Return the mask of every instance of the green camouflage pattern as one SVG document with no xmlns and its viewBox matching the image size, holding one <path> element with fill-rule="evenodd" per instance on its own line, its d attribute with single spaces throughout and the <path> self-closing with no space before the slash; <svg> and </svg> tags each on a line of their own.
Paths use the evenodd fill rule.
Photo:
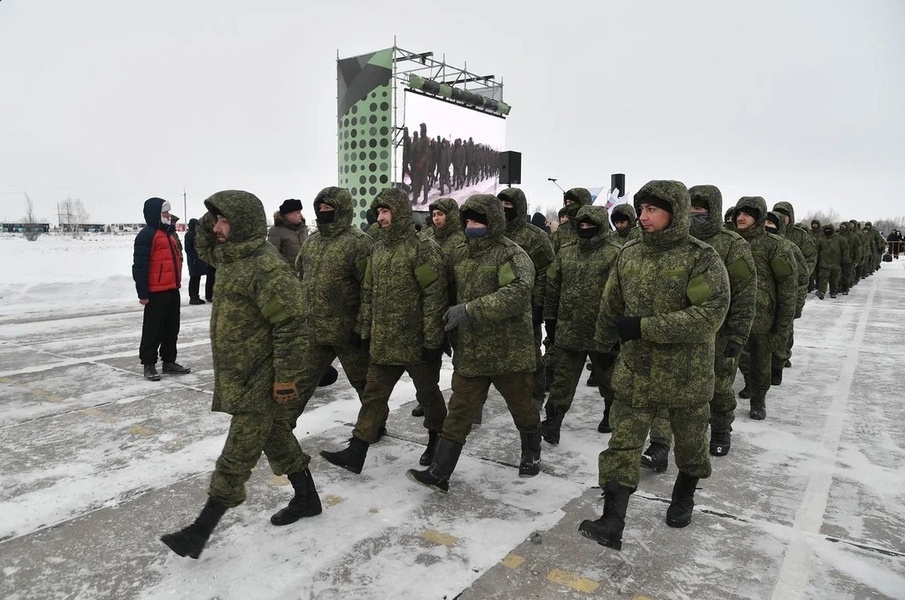
<svg viewBox="0 0 905 600">
<path fill-rule="evenodd" d="M 783 236 L 791 241 L 799 248 L 805 261 L 806 267 L 809 273 L 812 273 L 816 267 L 817 261 L 817 250 L 815 241 L 807 229 L 796 223 L 795 218 L 794 208 L 792 204 L 788 202 L 778 202 L 773 206 L 773 211 L 789 217 L 790 221 L 786 225 Z"/>
<path fill-rule="evenodd" d="M 370 339 L 370 354 L 372 362 L 384 365 L 407 365 L 422 362 L 422 348 L 437 349 L 443 345 L 444 337 L 443 316 L 448 307 L 448 282 L 445 258 L 438 245 L 424 234 L 416 231 L 409 200 L 403 191 L 391 187 L 380 192 L 372 203 L 372 208 L 387 207 L 392 213 L 392 224 L 377 236 L 367 265 L 362 287 L 362 296 L 358 330 L 363 338 Z"/>
<path fill-rule="evenodd" d="M 535 278 L 532 296 L 532 306 L 543 309 L 546 290 L 547 270 L 554 257 L 554 250 L 549 234 L 529 222 L 527 198 L 520 188 L 506 188 L 496 196 L 501 200 L 511 201 L 517 211 L 514 219 L 506 224 L 506 231 L 505 236 L 520 246 L 532 260 L 535 270 Z"/>
<path fill-rule="evenodd" d="M 447 409 L 439 384 L 441 361 L 413 363 L 406 365 L 393 365 L 371 364 L 367 373 L 367 381 L 361 399 L 361 406 L 353 432 L 353 436 L 370 444 L 377 441 L 380 428 L 384 426 L 390 413 L 388 403 L 395 385 L 404 373 L 408 374 L 416 390 L 416 400 L 424 409 L 423 426 L 430 431 L 440 431 L 447 415 Z"/>
<path fill-rule="evenodd" d="M 568 216 L 569 220 L 567 223 L 562 223 L 552 235 L 551 242 L 555 253 L 559 253 L 562 247 L 577 240 L 575 232 L 573 220 L 577 215 L 578 210 L 583 206 L 592 205 L 592 197 L 589 191 L 585 188 L 573 188 L 564 192 L 564 198 L 562 211 Z M 573 200 L 573 204 L 566 206 L 564 201 L 567 197 Z"/>
<path fill-rule="evenodd" d="M 782 214 L 772 211 L 767 214 L 771 214 L 778 224 L 776 233 L 785 243 L 786 248 L 793 254 L 797 269 L 797 285 L 798 289 L 796 305 L 796 315 L 801 313 L 806 301 L 811 271 L 806 260 L 798 246 L 793 243 L 785 234 L 789 227 L 782 218 Z"/>
<path fill-rule="evenodd" d="M 629 203 L 617 204 L 612 209 L 612 215 L 621 215 L 627 217 L 631 225 L 627 230 L 620 231 L 614 228 L 615 234 L 619 239 L 621 244 L 632 240 L 641 238 L 641 229 L 637 223 L 637 214 L 633 206 Z"/>
<path fill-rule="evenodd" d="M 836 232 L 832 225 L 825 225 L 824 230 L 821 237 L 817 239 L 818 255 L 818 262 L 820 270 L 841 270 L 844 259 L 848 260 L 849 253 L 845 243 L 841 236 Z"/>
<path fill-rule="evenodd" d="M 531 312 L 532 289 L 535 279 L 534 267 L 529 255 L 514 242 L 505 237 L 506 221 L 501 203 L 494 195 L 472 195 L 461 207 L 462 211 L 470 210 L 486 215 L 488 223 L 488 233 L 484 237 L 467 239 L 466 245 L 458 247 L 451 258 L 457 304 L 466 304 L 467 312 L 475 321 L 449 332 L 454 349 L 453 364 L 456 372 L 464 377 L 491 376 L 512 373 L 533 373 L 536 368 L 536 347 Z"/>
<path fill-rule="evenodd" d="M 558 348 L 555 374 L 550 389 L 548 402 L 568 412 L 574 399 L 575 392 L 585 372 L 585 362 L 590 361 L 596 375 L 598 392 L 607 405 L 611 404 L 615 395 L 610 385 L 611 376 L 606 378 L 605 374 L 612 369 L 612 358 L 596 351 L 580 350 L 576 351 Z"/>
<path fill-rule="evenodd" d="M 196 248 L 201 259 L 218 269 L 210 325 L 214 380 L 213 410 L 233 414 L 252 412 L 273 412 L 275 403 L 272 388 L 274 382 L 299 382 L 304 355 L 300 340 L 305 333 L 300 294 L 300 284 L 289 265 L 266 239 L 266 220 L 263 206 L 257 197 L 245 191 L 228 190 L 216 193 L 204 202 L 209 212 L 200 219 L 196 232 Z M 228 241 L 219 245 L 213 232 L 214 212 L 222 214 L 231 222 L 231 232 Z"/>
<path fill-rule="evenodd" d="M 439 210 L 445 213 L 447 216 L 446 222 L 443 228 L 430 227 L 426 233 L 430 237 L 438 244 L 443 252 L 444 256 L 449 257 L 456 246 L 465 243 L 465 237 L 462 226 L 458 204 L 455 199 L 446 197 L 433 201 L 429 206 L 429 211 Z"/>
<path fill-rule="evenodd" d="M 692 237 L 689 232 L 690 197 L 684 185 L 676 181 L 651 181 L 641 188 L 634 196 L 635 207 L 654 197 L 672 206 L 672 221 L 664 231 L 642 233 L 642 239 L 624 244 L 606 284 L 596 328 L 595 340 L 600 351 L 609 352 L 619 341 L 616 324 L 619 316 L 641 317 L 641 339 L 622 342 L 612 381 L 617 400 L 637 408 L 649 406 L 654 413 L 661 406 L 677 407 L 709 404 L 714 388 L 713 364 L 715 337 L 728 311 L 730 303 L 730 286 L 728 274 L 721 258 L 711 246 Z"/>
<path fill-rule="evenodd" d="M 464 445 L 476 418 L 480 413 L 487 397 L 490 385 L 494 386 L 503 398 L 519 433 L 537 433 L 540 429 L 540 420 L 538 411 L 532 407 L 531 393 L 534 382 L 533 373 L 523 372 L 503 373 L 491 376 L 481 376 L 465 377 L 457 369 L 452 376 L 448 415 L 443 424 L 442 437 Z"/>
<path fill-rule="evenodd" d="M 544 320 L 557 320 L 555 346 L 577 351 L 595 351 L 594 334 L 604 289 L 611 269 L 621 248 L 621 244 L 615 240 L 611 232 L 607 211 L 603 206 L 584 206 L 578 212 L 575 222 L 588 221 L 600 227 L 595 237 L 588 240 L 579 239 L 561 249 L 547 270 L 547 291 L 544 306 Z"/>
</svg>

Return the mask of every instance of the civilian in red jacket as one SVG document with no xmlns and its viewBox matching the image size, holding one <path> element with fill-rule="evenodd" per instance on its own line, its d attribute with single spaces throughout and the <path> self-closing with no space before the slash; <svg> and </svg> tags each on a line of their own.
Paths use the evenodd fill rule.
<svg viewBox="0 0 905 600">
<path fill-rule="evenodd" d="M 132 272 L 140 304 L 144 306 L 142 333 L 139 356 L 144 368 L 144 378 L 156 382 L 161 378 L 156 369 L 158 350 L 162 361 L 162 369 L 164 374 L 186 374 L 191 370 L 176 363 L 176 345 L 180 324 L 182 254 L 174 237 L 167 232 L 170 226 L 170 203 L 160 198 L 153 197 L 144 202 L 144 214 L 146 224 L 135 238 Z"/>
</svg>

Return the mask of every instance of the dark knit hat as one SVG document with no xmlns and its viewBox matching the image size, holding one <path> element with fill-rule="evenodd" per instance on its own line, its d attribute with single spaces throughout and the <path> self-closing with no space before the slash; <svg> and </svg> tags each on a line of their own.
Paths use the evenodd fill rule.
<svg viewBox="0 0 905 600">
<path fill-rule="evenodd" d="M 639 206 L 643 204 L 654 206 L 662 210 L 664 210 L 672 214 L 673 210 L 671 204 L 663 199 L 653 196 L 646 196 L 638 202 Z"/>
<path fill-rule="evenodd" d="M 284 216 L 290 213 L 300 211 L 302 210 L 302 204 L 301 200 L 295 199 L 287 199 L 280 205 L 279 209 L 279 213 Z"/>
<path fill-rule="evenodd" d="M 774 226 L 779 227 L 779 216 L 774 212 L 771 211 L 766 214 L 765 221 L 766 222 L 772 223 Z"/>
<path fill-rule="evenodd" d="M 470 210 L 466 210 L 461 212 L 461 220 L 463 224 L 467 221 L 470 220 L 487 225 L 488 223 L 487 216 L 484 214 L 476 211 Z"/>
<path fill-rule="evenodd" d="M 739 213 L 744 213 L 748 215 L 756 221 L 760 220 L 760 211 L 756 207 L 752 206 L 744 206 L 742 207 L 736 207 L 736 215 Z"/>
</svg>

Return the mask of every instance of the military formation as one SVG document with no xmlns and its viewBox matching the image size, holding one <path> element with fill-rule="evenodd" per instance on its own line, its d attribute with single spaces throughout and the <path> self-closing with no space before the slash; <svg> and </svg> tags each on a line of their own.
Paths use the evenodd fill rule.
<svg viewBox="0 0 905 600">
<path fill-rule="evenodd" d="M 299 200 L 286 201 L 278 213 L 286 232 L 267 230 L 263 203 L 248 191 L 220 191 L 204 202 L 208 212 L 196 222 L 194 244 L 198 257 L 217 271 L 211 320 L 211 340 L 215 375 L 213 409 L 231 415 L 228 437 L 211 479 L 206 503 L 195 522 L 160 539 L 178 555 L 198 558 L 223 513 L 245 501 L 245 485 L 263 451 L 274 474 L 287 476 L 295 492 L 285 507 L 270 517 L 275 526 L 287 525 L 322 512 L 307 454 L 293 432 L 316 388 L 336 380 L 331 365 L 337 358 L 361 403 L 347 446 L 319 452 L 331 464 L 359 475 L 366 466 L 369 447 L 385 435 L 390 395 L 403 373 L 411 377 L 426 436 L 418 467 L 404 472 L 411 481 L 448 494 L 459 459 L 493 385 L 505 401 L 518 435 L 518 476 L 533 477 L 540 472 L 542 441 L 554 447 L 570 429 L 585 427 L 566 419 L 587 362 L 603 402 L 598 430 L 612 435 L 597 459 L 604 506 L 601 517 L 581 522 L 579 533 L 609 548 L 620 549 L 629 499 L 638 487 L 642 467 L 663 473 L 673 450 L 678 471 L 665 521 L 671 528 L 690 524 L 698 483 L 711 475 L 711 458 L 729 454 L 737 402 L 732 385 L 741 370 L 751 420 L 766 419 L 768 394 L 791 365 L 794 326 L 809 293 L 836 298 L 879 269 L 887 241 L 868 223 L 797 225 L 792 204 L 780 201 L 769 210 L 763 197 L 745 196 L 724 212 L 721 190 L 712 185 L 687 186 L 677 181 L 650 181 L 634 195 L 633 202 L 608 209 L 593 204 L 589 190 L 577 187 L 564 192 L 559 228 L 552 235 L 529 222 L 526 195 L 517 188 L 472 196 L 461 205 L 447 197 L 430 203 L 431 229 L 417 229 L 408 193 L 392 187 L 379 192 L 370 205 L 376 221 L 365 233 L 353 224 L 353 201 L 349 189 L 326 187 L 312 201 L 317 230 L 307 232 Z M 454 372 L 448 399 L 439 386 L 443 356 L 451 357 Z"/>
</svg>

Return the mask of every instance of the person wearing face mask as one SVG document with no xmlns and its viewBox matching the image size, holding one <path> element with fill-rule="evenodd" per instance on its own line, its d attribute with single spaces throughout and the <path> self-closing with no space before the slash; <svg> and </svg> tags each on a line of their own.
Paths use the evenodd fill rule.
<svg viewBox="0 0 905 600">
<path fill-rule="evenodd" d="M 178 333 L 180 328 L 181 280 L 183 264 L 181 248 L 174 235 L 170 235 L 170 202 L 157 197 L 146 200 L 143 210 L 146 224 L 136 236 L 134 243 L 132 274 L 140 304 L 144 307 L 142 330 L 139 352 L 144 377 L 150 381 L 160 381 L 160 375 L 156 369 L 158 352 L 163 364 L 162 369 L 164 374 L 187 374 L 191 370 L 176 363 Z"/>
<path fill-rule="evenodd" d="M 538 411 L 533 408 L 531 395 L 536 364 L 534 350 L 535 341 L 531 319 L 531 299 L 535 276 L 533 263 L 523 249 L 505 236 L 506 222 L 502 204 L 495 195 L 482 194 L 472 196 L 462 205 L 460 214 L 465 228 L 466 244 L 458 247 L 452 257 L 455 302 L 443 317 L 454 348 L 452 387 L 449 408 L 433 461 L 426 470 L 409 470 L 406 475 L 415 482 L 441 492 L 448 492 L 450 477 L 455 469 L 464 444 L 492 384 L 503 396 L 521 438 L 520 477 L 538 475 L 541 455 L 540 421 Z"/>
<path fill-rule="evenodd" d="M 809 281 L 808 292 L 813 289 L 810 285 L 810 277 L 815 272 L 817 260 L 817 252 L 815 240 L 804 227 L 795 222 L 795 214 L 793 205 L 788 202 L 779 202 L 774 205 L 772 210 L 777 213 L 782 217 L 785 226 L 783 236 L 795 244 L 799 249 L 805 261 L 809 276 Z"/>
<path fill-rule="evenodd" d="M 546 329 L 556 347 L 557 365 L 546 406 L 546 417 L 542 423 L 542 436 L 549 444 L 559 444 L 562 420 L 570 408 L 586 359 L 590 359 L 596 373 L 605 375 L 598 378 L 598 390 L 605 404 L 603 419 L 609 429 L 609 414 L 614 396 L 607 373 L 615 359 L 615 354 L 599 352 L 593 341 L 600 301 L 611 268 L 621 247 L 620 243 L 614 240 L 606 209 L 601 206 L 583 206 L 576 215 L 578 242 L 564 246 L 548 269 L 544 316 Z"/>
<path fill-rule="evenodd" d="M 633 196 L 643 233 L 641 239 L 626 243 L 617 257 L 606 284 L 595 331 L 595 342 L 602 351 L 621 345 L 612 381 L 616 395 L 611 414 L 613 432 L 607 447 L 598 457 L 599 483 L 605 499 L 601 518 L 581 522 L 578 532 L 604 546 L 620 550 L 629 498 L 640 480 L 640 456 L 651 425 L 657 414 L 667 414 L 675 439 L 675 458 L 679 469 L 666 515 L 667 526 L 681 528 L 691 523 L 698 480 L 711 476 L 711 465 L 707 447 L 709 408 L 714 388 L 715 337 L 730 307 L 730 282 L 724 262 L 712 247 L 689 234 L 690 198 L 685 185 L 677 181 L 649 181 Z"/>
<path fill-rule="evenodd" d="M 756 267 L 757 285 L 757 308 L 746 347 L 750 362 L 750 370 L 743 389 L 738 397 L 750 398 L 750 419 L 761 420 L 766 419 L 766 397 L 771 385 L 773 342 L 777 337 L 784 339 L 788 337 L 797 310 L 798 294 L 798 267 L 794 255 L 779 237 L 765 232 L 764 227 L 767 211 L 765 199 L 758 196 L 747 196 L 739 199 L 736 205 L 736 230 L 749 243 Z"/>
<path fill-rule="evenodd" d="M 842 268 L 839 283 L 839 292 L 843 295 L 849 295 L 849 280 L 851 275 L 852 263 L 852 245 L 848 233 L 848 222 L 842 222 L 837 226 L 837 231 L 842 249 Z"/>
<path fill-rule="evenodd" d="M 828 223 L 822 227 L 823 236 L 817 240 L 819 269 L 816 294 L 819 299 L 823 300 L 829 287 L 830 298 L 836 299 L 839 288 L 839 283 L 842 272 L 843 257 L 846 253 L 840 236 L 836 234 L 834 226 Z"/>
<path fill-rule="evenodd" d="M 442 354 L 451 352 L 446 347 L 443 316 L 449 304 L 447 264 L 438 245 L 425 234 L 416 231 L 410 202 L 405 192 L 396 188 L 387 188 L 378 193 L 372 203 L 381 232 L 374 242 L 362 282 L 361 307 L 354 333 L 371 354 L 359 413 L 348 447 L 338 451 L 320 451 L 321 456 L 331 463 L 357 474 L 362 470 L 370 444 L 378 441 L 389 414 L 388 402 L 396 384 L 404 373 L 408 373 L 416 390 L 416 399 L 425 411 L 423 424 L 428 433 L 428 442 L 420 460 L 421 465 L 431 464 L 447 409 L 439 384 Z"/>
<path fill-rule="evenodd" d="M 306 336 L 300 342 L 304 344 L 306 360 L 300 365 L 302 372 L 298 391 L 300 397 L 287 405 L 294 426 L 317 387 L 336 377 L 331 365 L 338 358 L 349 381 L 361 399 L 364 392 L 368 365 L 368 354 L 356 325 L 361 301 L 361 288 L 373 242 L 372 238 L 352 224 L 354 208 L 350 190 L 338 187 L 326 187 L 318 193 L 312 203 L 317 222 L 317 230 L 306 239 L 297 255 L 294 267 L 301 282 L 300 303 L 303 309 Z"/>
<path fill-rule="evenodd" d="M 615 232 L 622 244 L 635 239 L 640 239 L 641 235 L 641 230 L 637 223 L 637 216 L 635 210 L 630 203 L 615 205 L 612 209 L 611 221 L 615 229 Z"/>
<path fill-rule="evenodd" d="M 560 226 L 552 235 L 552 244 L 554 253 L 558 253 L 562 246 L 576 240 L 574 225 L 572 221 L 581 207 L 592 204 L 592 197 L 590 192 L 585 188 L 572 188 L 565 192 L 563 196 L 563 207 L 560 212 L 565 214 L 567 218 L 566 223 L 560 222 Z"/>
<path fill-rule="evenodd" d="M 747 342 L 756 309 L 757 284 L 754 260 L 749 245 L 739 234 L 726 228 L 719 220 L 722 212 L 722 197 L 719 189 L 712 185 L 698 185 L 689 189 L 691 208 L 690 235 L 712 246 L 719 255 L 728 272 L 730 284 L 730 303 L 727 315 L 716 336 L 714 359 L 715 382 L 713 395 L 710 401 L 710 434 L 709 453 L 714 456 L 726 456 L 731 445 L 731 428 L 737 403 L 732 386 L 737 373 L 741 351 Z M 641 456 L 641 465 L 656 472 L 665 471 L 668 465 L 668 453 L 673 439 L 669 423 L 664 415 L 658 415 L 651 428 L 650 445 Z"/>
</svg>

